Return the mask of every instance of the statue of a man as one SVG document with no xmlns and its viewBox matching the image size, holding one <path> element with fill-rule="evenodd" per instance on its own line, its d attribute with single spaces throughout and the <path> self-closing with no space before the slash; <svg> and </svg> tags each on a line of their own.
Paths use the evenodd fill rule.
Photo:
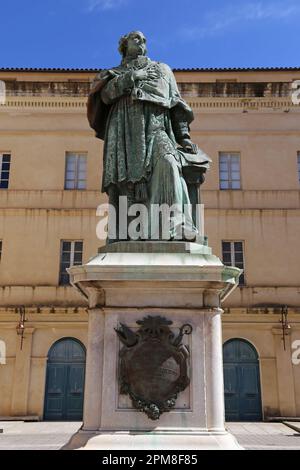
<svg viewBox="0 0 300 470">
<path fill-rule="evenodd" d="M 209 159 L 190 139 L 189 125 L 193 119 L 193 111 L 181 97 L 172 71 L 166 64 L 150 60 L 146 55 L 146 39 L 143 33 L 136 31 L 123 36 L 119 42 L 119 50 L 122 56 L 121 65 L 111 69 L 102 71 L 97 75 L 90 94 L 88 104 L 88 116 L 91 127 L 95 129 L 97 137 L 104 140 L 104 156 L 102 190 L 108 194 L 110 202 L 117 210 L 120 196 L 127 196 L 129 208 L 134 203 L 144 203 L 150 211 L 152 207 L 163 204 L 177 208 L 174 212 L 167 239 L 185 239 L 182 228 L 186 228 L 193 239 L 198 232 L 192 219 L 191 204 L 188 188 L 183 173 L 183 167 L 191 165 L 200 165 L 208 163 Z M 157 232 L 152 228 L 159 223 L 157 216 L 150 218 L 151 232 L 161 233 L 160 228 Z"/>
</svg>

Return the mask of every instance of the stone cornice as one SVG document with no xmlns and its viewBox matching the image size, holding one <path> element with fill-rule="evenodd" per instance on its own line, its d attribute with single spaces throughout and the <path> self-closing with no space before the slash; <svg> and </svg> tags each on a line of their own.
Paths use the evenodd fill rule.
<svg viewBox="0 0 300 470">
<path fill-rule="evenodd" d="M 28 96 L 24 97 L 18 96 L 8 96 L 4 104 L 0 105 L 0 112 L 7 112 L 8 110 L 23 109 L 33 109 L 41 111 L 53 112 L 57 112 L 57 110 L 61 110 L 64 112 L 68 111 L 73 113 L 75 112 L 82 113 L 82 112 L 86 113 L 87 99 L 86 97 L 66 97 L 62 96 L 44 97 Z"/>
<path fill-rule="evenodd" d="M 26 306 L 25 308 L 26 316 L 32 314 L 40 316 L 41 315 L 53 316 L 54 315 L 63 315 L 65 321 L 65 316 L 68 315 L 76 316 L 78 317 L 86 314 L 87 307 L 65 307 L 53 306 L 55 307 L 43 306 L 40 307 L 36 306 Z M 0 307 L 0 315 L 14 315 L 19 320 L 19 313 L 17 312 L 15 307 Z"/>
<path fill-rule="evenodd" d="M 51 308 L 47 307 L 25 307 L 26 317 L 29 326 L 33 322 L 42 322 L 51 323 L 52 321 L 65 323 L 71 321 L 80 324 L 88 319 L 88 306 L 84 307 L 72 308 L 55 307 Z M 229 308 L 223 307 L 224 315 L 229 322 L 234 322 L 237 316 L 254 320 L 262 316 L 271 320 L 272 321 L 280 319 L 281 315 L 281 307 L 276 307 L 270 306 L 268 307 L 251 307 L 247 308 L 243 307 L 231 307 Z M 11 327 L 11 321 L 19 321 L 19 313 L 16 313 L 15 308 L 11 307 L 0 307 L 0 319 L 2 327 L 8 321 L 7 327 Z M 296 320 L 300 323 L 300 307 L 290 307 L 288 313 L 289 317 L 294 315 Z"/>
<path fill-rule="evenodd" d="M 52 210 L 57 209 L 62 211 L 67 210 L 83 210 L 87 213 L 91 210 L 95 216 L 96 207 L 100 204 L 107 201 L 106 196 L 99 190 L 86 190 L 82 191 L 57 189 L 56 190 L 28 189 L 9 189 L 4 191 L 0 191 L 0 210 L 11 214 L 10 210 L 16 210 L 22 213 L 28 209 L 32 209 L 35 211 L 42 209 Z M 254 189 L 232 190 L 221 190 L 217 187 L 213 189 L 201 189 L 202 201 L 205 205 L 205 210 L 209 209 L 240 210 L 257 210 L 266 209 L 280 211 L 282 210 L 299 209 L 300 189 Z"/>
<path fill-rule="evenodd" d="M 189 105 L 195 110 L 205 111 L 207 109 L 219 111 L 225 108 L 239 111 L 243 110 L 247 111 L 268 110 L 266 111 L 279 110 L 288 110 L 292 108 L 299 109 L 300 111 L 300 106 L 293 103 L 290 97 L 253 98 L 238 97 L 238 98 L 227 97 L 221 98 L 208 98 L 204 97 L 200 98 L 187 99 Z"/>
<path fill-rule="evenodd" d="M 220 98 L 214 97 L 200 97 L 190 98 L 186 97 L 188 104 L 196 111 L 215 110 L 219 112 L 224 109 L 241 110 L 251 110 L 255 111 L 260 110 L 279 110 L 300 109 L 300 105 L 296 105 L 292 103 L 291 98 L 287 97 L 253 98 L 237 97 L 239 98 L 225 97 Z M 0 112 L 6 112 L 12 110 L 24 109 L 51 112 L 56 112 L 58 111 L 76 113 L 86 113 L 87 97 L 75 97 L 55 96 L 51 97 L 47 96 L 42 97 L 32 96 L 7 96 L 5 104 L 0 105 Z"/>
<path fill-rule="evenodd" d="M 47 216 L 66 217 L 81 216 L 85 215 L 97 217 L 96 212 L 96 208 L 90 207 L 67 208 L 63 207 L 59 208 L 47 208 L 35 207 L 25 208 L 27 207 L 19 208 L 0 208 L 0 215 L 12 216 L 28 214 L 29 211 L 36 216 L 44 217 Z M 288 213 L 295 215 L 300 215 L 300 208 L 298 207 L 285 208 L 279 207 L 267 208 L 263 208 L 225 207 L 206 207 L 206 211 L 212 214 L 215 212 L 219 214 L 234 215 L 238 216 L 243 215 L 261 216 L 263 214 L 273 216 L 274 214 L 279 215 L 279 214 L 284 216 Z"/>
<path fill-rule="evenodd" d="M 260 72 L 265 71 L 271 72 L 276 71 L 300 71 L 300 67 L 280 67 L 273 66 L 275 67 L 208 67 L 174 68 L 173 69 L 174 72 L 193 72 L 197 71 L 206 72 L 229 72 L 256 71 Z M 25 72 L 48 73 L 59 72 L 64 73 L 68 72 L 75 73 L 96 73 L 102 70 L 102 68 L 93 68 L 85 67 L 87 68 L 70 67 L 72 68 L 50 67 L 1 67 L 0 70 L 2 72 Z"/>
</svg>

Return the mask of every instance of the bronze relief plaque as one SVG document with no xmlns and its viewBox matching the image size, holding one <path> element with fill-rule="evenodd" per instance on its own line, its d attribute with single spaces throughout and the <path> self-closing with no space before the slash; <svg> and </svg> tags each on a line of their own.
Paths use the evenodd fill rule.
<svg viewBox="0 0 300 470">
<path fill-rule="evenodd" d="M 184 390 L 189 385 L 188 363 L 189 351 L 182 343 L 183 335 L 192 333 L 192 326 L 184 323 L 176 337 L 169 327 L 173 322 L 159 316 L 149 316 L 136 322 L 141 327 L 135 332 L 122 323 L 116 331 L 123 346 L 120 352 L 120 372 L 119 376 L 120 386 L 120 393 L 129 395 L 135 408 L 146 413 L 150 419 L 157 420 L 163 412 L 169 411 L 174 407 L 178 393 Z"/>
</svg>

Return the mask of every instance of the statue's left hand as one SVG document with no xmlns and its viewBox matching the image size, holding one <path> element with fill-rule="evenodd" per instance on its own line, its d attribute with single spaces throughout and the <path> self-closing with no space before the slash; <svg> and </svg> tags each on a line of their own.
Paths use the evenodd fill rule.
<svg viewBox="0 0 300 470">
<path fill-rule="evenodd" d="M 186 152 L 190 153 L 197 154 L 198 150 L 198 148 L 197 144 L 195 144 L 189 139 L 182 139 L 184 140 L 180 141 L 180 144 Z"/>
</svg>

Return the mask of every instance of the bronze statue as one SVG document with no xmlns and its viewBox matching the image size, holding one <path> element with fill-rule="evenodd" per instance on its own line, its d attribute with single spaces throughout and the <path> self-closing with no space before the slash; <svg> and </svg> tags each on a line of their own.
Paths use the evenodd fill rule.
<svg viewBox="0 0 300 470">
<path fill-rule="evenodd" d="M 197 234 L 192 206 L 198 202 L 196 186 L 202 183 L 210 160 L 190 139 L 189 126 L 193 119 L 192 109 L 181 97 L 172 71 L 166 64 L 150 60 L 146 55 L 146 39 L 143 33 L 136 31 L 123 36 L 119 42 L 119 50 L 122 56 L 121 65 L 111 69 L 101 71 L 96 77 L 88 101 L 88 118 L 91 126 L 96 132 L 97 137 L 104 140 L 104 156 L 102 190 L 108 194 L 110 204 L 117 209 L 119 205 L 119 196 L 126 196 L 129 207 L 137 203 L 146 205 L 150 212 L 149 218 L 152 232 L 158 234 L 158 239 L 162 238 L 159 218 L 153 216 L 152 207 L 164 205 L 175 207 L 167 239 L 186 239 L 181 233 L 188 233 L 193 240 Z M 158 230 L 152 230 L 156 224 Z"/>
</svg>

